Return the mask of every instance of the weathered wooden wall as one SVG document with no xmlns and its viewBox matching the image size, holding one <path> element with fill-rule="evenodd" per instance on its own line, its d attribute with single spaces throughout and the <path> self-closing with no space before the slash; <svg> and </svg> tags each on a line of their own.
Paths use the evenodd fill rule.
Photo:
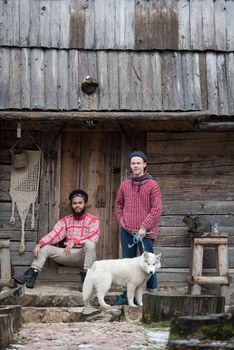
<svg viewBox="0 0 234 350">
<path fill-rule="evenodd" d="M 229 233 L 229 265 L 233 275 L 234 261 L 234 229 L 234 187 L 233 183 L 234 167 L 234 134 L 230 132 L 217 133 L 189 132 L 176 132 L 172 133 L 148 133 L 147 142 L 147 153 L 149 157 L 149 171 L 153 174 L 160 185 L 162 191 L 164 206 L 164 213 L 160 223 L 159 235 L 155 246 L 157 251 L 162 252 L 163 257 L 161 278 L 161 284 L 183 284 L 187 280 L 190 262 L 191 250 L 190 246 L 191 242 L 187 229 L 182 220 L 186 212 L 191 212 L 195 215 L 204 215 L 213 225 L 216 221 L 221 232 Z M 204 256 L 204 268 L 210 269 L 215 267 L 215 256 L 213 248 L 206 248 Z"/>
<path fill-rule="evenodd" d="M 37 49 L 0 48 L 0 109 L 63 110 L 74 110 L 90 111 L 97 110 L 166 111 L 170 110 L 177 111 L 207 110 L 211 113 L 219 115 L 234 115 L 234 53 L 209 53 L 203 54 L 187 52 L 135 52 L 105 51 L 51 50 Z M 89 96 L 81 91 L 81 84 L 87 75 L 96 77 L 100 85 L 95 94 Z"/>
<path fill-rule="evenodd" d="M 134 50 L 170 49 L 189 50 L 206 50 L 213 49 L 221 51 L 234 51 L 234 25 L 233 21 L 234 9 L 234 0 L 150 0 L 61 0 L 57 1 L 45 0 L 8 0 L 0 2 L 0 45 L 7 46 L 61 48 L 107 49 Z"/>
</svg>

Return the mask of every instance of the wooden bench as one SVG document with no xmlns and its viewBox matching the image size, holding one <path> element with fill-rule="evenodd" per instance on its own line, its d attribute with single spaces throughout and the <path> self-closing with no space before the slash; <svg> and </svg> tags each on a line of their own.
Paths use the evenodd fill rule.
<svg viewBox="0 0 234 350">
<path fill-rule="evenodd" d="M 225 297 L 226 304 L 230 304 L 230 281 L 228 263 L 228 236 L 225 234 L 218 235 L 212 235 L 205 237 L 192 237 L 192 254 L 191 275 L 189 279 L 190 289 L 192 295 L 201 294 L 201 286 L 207 284 L 220 285 L 220 294 Z M 212 246 L 215 248 L 216 258 L 216 264 L 217 276 L 203 276 L 202 277 L 204 248 L 206 246 Z"/>
</svg>

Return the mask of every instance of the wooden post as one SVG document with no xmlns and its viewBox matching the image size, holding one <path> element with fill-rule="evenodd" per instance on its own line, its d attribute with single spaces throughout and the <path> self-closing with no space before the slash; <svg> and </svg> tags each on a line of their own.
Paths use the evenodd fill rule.
<svg viewBox="0 0 234 350">
<path fill-rule="evenodd" d="M 217 269 L 219 276 L 224 276 L 228 279 L 229 272 L 228 265 L 228 248 L 227 244 L 225 245 L 218 245 L 216 249 L 217 249 L 217 258 L 218 256 L 217 263 Z M 221 285 L 221 296 L 224 296 L 226 301 L 226 304 L 230 304 L 230 298 L 231 300 L 230 291 L 230 287 L 229 283 L 224 284 Z"/>
<path fill-rule="evenodd" d="M 5 348 L 7 348 L 10 344 L 13 338 L 13 319 L 11 315 L 9 314 L 0 314 L 0 349 Z"/>
<path fill-rule="evenodd" d="M 203 256 L 203 246 L 196 244 L 195 240 L 193 243 L 193 249 L 192 272 L 192 276 L 201 276 L 202 274 Z M 198 284 L 193 284 L 193 286 L 191 288 L 191 294 L 193 295 L 202 293 L 201 292 L 201 286 Z"/>
</svg>

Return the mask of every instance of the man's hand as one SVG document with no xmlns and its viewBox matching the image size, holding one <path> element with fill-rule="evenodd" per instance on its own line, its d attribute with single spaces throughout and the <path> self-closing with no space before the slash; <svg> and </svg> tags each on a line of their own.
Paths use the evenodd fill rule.
<svg viewBox="0 0 234 350">
<path fill-rule="evenodd" d="M 146 230 L 144 228 L 140 228 L 138 232 L 138 235 L 143 238 L 143 236 L 144 238 L 146 234 Z"/>
<path fill-rule="evenodd" d="M 71 249 L 73 248 L 74 244 L 74 242 L 72 241 L 70 241 L 65 248 L 64 251 L 66 255 L 70 255 L 71 253 Z"/>
<path fill-rule="evenodd" d="M 41 245 L 39 242 L 34 249 L 33 253 L 35 257 L 38 257 L 40 253 Z"/>
</svg>

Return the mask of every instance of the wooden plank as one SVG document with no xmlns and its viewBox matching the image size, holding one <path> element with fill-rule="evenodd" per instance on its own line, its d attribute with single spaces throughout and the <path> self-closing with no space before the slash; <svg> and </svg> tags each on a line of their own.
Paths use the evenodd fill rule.
<svg viewBox="0 0 234 350">
<path fill-rule="evenodd" d="M 131 95 L 131 89 L 130 84 L 125 80 L 131 81 L 132 73 L 132 69 L 130 60 L 131 58 L 127 52 L 119 52 L 118 58 L 119 60 L 119 98 L 120 110 L 123 109 L 131 109 L 132 104 Z"/>
<path fill-rule="evenodd" d="M 59 23 L 60 21 L 59 32 L 59 47 L 62 48 L 67 48 L 68 46 L 69 41 L 70 37 L 70 0 L 61 0 L 59 1 L 60 9 L 60 16 Z"/>
<path fill-rule="evenodd" d="M 171 70 L 171 53 L 165 52 L 163 52 L 161 56 L 162 68 L 161 66 L 162 82 L 162 109 L 165 110 L 170 110 L 171 108 L 171 104 L 170 95 L 173 88 L 172 89 Z"/>
<path fill-rule="evenodd" d="M 227 51 L 233 51 L 234 47 L 234 25 L 233 21 L 234 13 L 234 5 L 233 1 L 229 1 L 231 2 L 226 2 L 226 26 L 227 44 L 227 48 L 226 46 Z"/>
<path fill-rule="evenodd" d="M 208 101 L 207 82 L 207 75 L 206 58 L 206 54 L 204 53 L 200 53 L 199 56 L 199 67 L 200 85 L 201 104 L 202 111 L 203 110 L 207 110 L 208 108 Z"/>
<path fill-rule="evenodd" d="M 227 86 L 228 100 L 229 112 L 230 114 L 234 114 L 234 98 L 233 100 L 234 92 L 234 54 L 232 53 L 228 53 L 230 54 L 226 54 L 226 66 L 227 72 L 226 70 L 227 78 Z"/>
<path fill-rule="evenodd" d="M 219 97 L 218 104 L 219 114 L 222 115 L 227 115 L 229 112 L 228 105 L 229 107 L 228 99 L 227 82 L 226 69 L 226 65 L 225 58 L 224 54 L 220 54 L 218 55 L 217 56 L 217 73 L 218 93 L 218 99 Z"/>
<path fill-rule="evenodd" d="M 39 46 L 42 47 L 50 47 L 50 36 L 51 16 L 51 2 L 46 0 L 40 0 L 40 11 L 38 14 L 39 18 L 40 16 L 39 39 Z"/>
<path fill-rule="evenodd" d="M 94 2 L 94 8 L 95 14 L 94 21 L 95 25 L 94 40 L 94 44 L 96 49 L 102 49 L 106 46 L 104 45 L 105 39 L 105 16 L 104 18 L 105 11 L 105 7 L 106 1 L 104 0 L 98 0 Z M 89 23 L 85 24 L 88 25 L 89 25 Z"/>
<path fill-rule="evenodd" d="M 132 71 L 130 83 L 131 85 L 131 93 L 133 101 L 135 101 L 134 106 L 135 109 L 138 110 L 150 109 L 149 104 L 151 93 L 150 89 L 148 89 L 149 85 L 148 74 L 148 60 L 146 56 L 141 54 L 141 53 L 136 54 L 132 55 L 131 58 L 131 63 Z"/>
<path fill-rule="evenodd" d="M 162 110 L 162 80 L 161 65 L 162 67 L 161 59 L 161 55 L 157 52 L 153 53 L 151 53 L 152 75 L 152 103 L 154 106 L 154 110 Z"/>
<path fill-rule="evenodd" d="M 71 0 L 70 3 L 70 33 L 69 44 L 69 48 L 82 48 L 84 47 L 85 37 L 84 39 L 85 33 L 85 25 L 89 25 L 90 24 L 85 21 L 85 11 L 84 6 L 82 1 Z"/>
<path fill-rule="evenodd" d="M 203 43 L 202 41 L 203 50 L 212 49 L 214 48 L 215 44 L 214 20 L 214 4 L 213 0 L 207 0 L 204 2 L 203 0 L 201 3 L 202 26 L 202 35 Z"/>
<path fill-rule="evenodd" d="M 11 49 L 10 52 L 10 70 L 9 75 L 10 73 L 9 86 L 9 107 L 12 108 L 20 108 L 21 101 L 20 80 L 20 51 L 16 49 Z"/>
<path fill-rule="evenodd" d="M 50 19 L 49 36 L 50 40 L 49 44 L 51 48 L 58 48 L 60 45 L 59 39 L 60 31 L 60 23 L 61 25 L 60 18 L 60 2 L 62 1 L 51 1 L 50 4 Z M 69 3 L 69 1 L 67 0 L 68 5 Z"/>
<path fill-rule="evenodd" d="M 102 2 L 106 3 L 105 4 L 104 20 L 103 21 L 105 26 L 103 35 L 104 37 L 104 46 L 105 48 L 114 49 L 115 47 L 116 26 L 116 7 L 118 3 L 114 2 L 111 0 L 106 0 Z"/>
<path fill-rule="evenodd" d="M 32 47 L 37 47 L 39 46 L 39 42 L 40 22 L 40 15 L 39 17 L 40 9 L 40 1 L 30 1 L 30 15 L 29 34 L 29 45 Z"/>
<path fill-rule="evenodd" d="M 7 108 L 8 105 L 9 107 L 9 65 L 10 59 L 9 50 L 4 48 L 0 48 L 0 87 L 1 85 L 0 94 L 0 108 L 5 109 L 3 108 Z"/>
<path fill-rule="evenodd" d="M 194 244 L 197 245 L 224 245 L 228 243 L 228 241 L 227 237 L 217 236 L 219 237 L 205 238 L 194 238 Z"/>
<path fill-rule="evenodd" d="M 68 57 L 68 82 L 69 86 L 68 91 L 69 105 L 69 109 L 75 109 L 79 108 L 79 103 L 78 84 L 79 80 L 78 61 L 78 54 L 77 50 L 69 50 Z"/>
<path fill-rule="evenodd" d="M 107 72 L 108 76 L 108 91 L 109 109 L 114 110 L 118 110 L 119 108 L 119 87 L 118 89 L 119 83 L 119 77 L 118 72 L 119 68 L 118 63 L 118 54 L 115 53 L 110 51 L 107 56 L 108 64 Z"/>
<path fill-rule="evenodd" d="M 36 109 L 43 109 L 45 101 L 44 100 L 44 53 L 42 50 L 38 49 L 32 49 L 31 54 L 31 80 L 30 78 L 31 84 L 31 108 Z"/>
<path fill-rule="evenodd" d="M 192 283 L 201 285 L 204 284 L 210 284 L 225 285 L 229 285 L 230 282 L 229 282 L 227 277 L 211 276 L 213 277 L 203 276 L 192 276 Z"/>
<path fill-rule="evenodd" d="M 115 34 L 116 32 L 115 38 L 116 44 L 116 48 L 119 47 L 124 48 L 125 42 L 125 23 L 126 25 L 125 18 L 125 5 L 126 1 L 124 0 L 118 0 L 120 1 L 116 2 L 115 15 L 116 20 L 115 27 Z"/>
<path fill-rule="evenodd" d="M 19 19 L 20 23 L 19 28 L 19 44 L 21 47 L 26 46 L 24 47 L 28 47 L 29 43 L 29 38 L 30 32 L 29 34 L 30 26 L 30 4 L 31 2 L 27 0 L 20 0 L 19 3 Z"/>
<path fill-rule="evenodd" d="M 109 84 L 108 77 L 108 72 L 107 53 L 103 51 L 99 51 L 98 53 L 97 51 L 97 73 L 99 86 L 98 89 L 98 98 L 99 104 L 98 108 L 101 110 L 108 110 L 109 108 L 109 98 L 108 89 L 109 91 L 108 82 Z"/>
<path fill-rule="evenodd" d="M 181 54 L 176 52 L 171 55 L 171 68 L 172 86 L 172 90 L 170 94 L 171 98 L 170 105 L 170 109 L 181 110 L 185 109 L 184 108 L 183 92 L 182 71 L 182 65 Z"/>
<path fill-rule="evenodd" d="M 20 8 L 19 6 L 20 0 L 15 0 L 13 1 L 9 1 L 8 4 L 8 12 L 9 16 L 8 18 L 10 26 L 9 28 L 8 35 L 8 45 L 13 46 L 18 46 L 19 44 L 19 37 L 20 29 L 19 16 Z"/>
<path fill-rule="evenodd" d="M 208 107 L 210 112 L 213 113 L 218 113 L 218 87 L 217 74 L 216 61 L 216 57 L 217 56 L 212 53 L 207 53 L 206 57 L 207 73 L 207 80 L 208 100 Z"/>
<path fill-rule="evenodd" d="M 63 133 L 62 139 L 61 164 L 66 164 L 66 166 L 61 166 L 61 178 L 60 185 L 61 183 L 60 192 L 60 218 L 70 213 L 70 204 L 68 198 L 71 191 L 76 188 L 79 188 L 80 182 L 80 163 L 81 151 L 80 149 L 81 137 L 80 133 L 74 132 Z"/>
<path fill-rule="evenodd" d="M 215 32 L 215 36 L 216 42 L 215 49 L 218 50 L 225 51 L 227 46 L 226 35 L 226 8 L 227 4 L 225 0 L 214 1 L 214 14 Z"/>
<path fill-rule="evenodd" d="M 51 229 L 56 223 L 60 217 L 60 195 L 61 185 L 60 187 L 61 181 L 61 139 L 62 129 L 57 131 L 53 136 L 50 151 L 51 151 L 50 156 L 50 167 L 51 187 L 49 199 L 49 228 Z"/>
<path fill-rule="evenodd" d="M 94 48 L 95 46 L 95 39 L 94 41 L 95 33 L 95 2 L 93 1 L 86 3 L 85 10 L 85 44 L 84 42 L 85 48 Z"/>
<path fill-rule="evenodd" d="M 10 18 L 9 13 L 9 6 L 8 2 L 2 1 L 0 3 L 0 45 L 3 46 L 9 41 L 9 40 L 10 20 L 8 19 Z"/>
<path fill-rule="evenodd" d="M 202 32 L 202 3 L 201 1 L 191 0 L 190 3 L 190 24 L 191 44 L 191 49 L 202 49 L 202 37 L 203 39 Z"/>
<path fill-rule="evenodd" d="M 21 87 L 20 85 L 21 97 L 20 101 L 21 105 L 21 108 L 31 108 L 31 85 L 30 81 L 31 76 L 30 72 L 31 72 L 29 68 L 31 63 L 31 53 L 28 49 L 24 48 L 22 48 L 20 52 L 20 81 Z"/>
<path fill-rule="evenodd" d="M 57 92 L 58 100 L 58 108 L 61 109 L 68 109 L 68 51 L 64 50 L 60 50 L 59 52 L 58 59 L 58 73 L 57 71 L 58 77 L 58 88 Z"/>
<path fill-rule="evenodd" d="M 48 109 L 57 109 L 58 107 L 58 98 L 57 94 L 58 84 L 58 51 L 56 50 L 50 49 L 52 50 L 46 50 L 44 59 L 45 61 L 44 65 L 45 69 L 45 108 Z"/>
<path fill-rule="evenodd" d="M 191 41 L 190 32 L 190 1 L 188 0 L 179 0 L 178 3 L 178 31 L 179 49 L 181 50 L 185 49 L 185 50 L 190 48 L 190 39 Z"/>
</svg>

